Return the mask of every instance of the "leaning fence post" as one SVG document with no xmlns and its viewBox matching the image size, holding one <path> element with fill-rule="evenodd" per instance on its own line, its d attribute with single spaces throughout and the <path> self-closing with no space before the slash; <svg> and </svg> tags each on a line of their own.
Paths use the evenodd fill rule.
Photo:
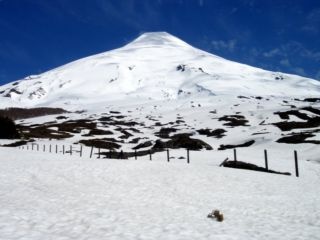
<svg viewBox="0 0 320 240">
<path fill-rule="evenodd" d="M 190 161 L 190 153 L 189 155 L 190 150 L 188 148 L 187 150 L 187 162 L 189 165 Z"/>
<path fill-rule="evenodd" d="M 299 177 L 299 174 L 298 161 L 297 151 L 295 149 L 294 153 L 295 163 L 296 177 Z"/>
<path fill-rule="evenodd" d="M 264 152 L 265 162 L 265 167 L 268 172 L 268 158 L 267 151 L 265 148 Z"/>
<path fill-rule="evenodd" d="M 91 158 L 92 158 L 93 150 L 93 146 L 91 146 L 90 157 Z"/>
<path fill-rule="evenodd" d="M 237 161 L 237 155 L 236 148 L 233 149 L 234 155 L 234 161 Z"/>
<path fill-rule="evenodd" d="M 167 162 L 170 162 L 169 149 L 167 149 Z"/>
</svg>

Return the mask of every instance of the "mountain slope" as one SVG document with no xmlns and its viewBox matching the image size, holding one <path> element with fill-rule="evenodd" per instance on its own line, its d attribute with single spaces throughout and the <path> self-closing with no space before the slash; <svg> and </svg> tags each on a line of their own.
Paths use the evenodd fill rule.
<svg viewBox="0 0 320 240">
<path fill-rule="evenodd" d="M 165 32 L 156 32 L 154 33 L 145 33 L 132 42 L 121 48 L 78 60 L 39 75 L 30 76 L 18 81 L 0 87 L 0 99 L 3 106 L 20 105 L 30 106 L 43 105 L 54 106 L 79 105 L 104 101 L 122 100 L 126 99 L 130 102 L 140 99 L 153 100 L 170 100 L 201 96 L 224 95 L 287 95 L 289 92 L 291 96 L 312 96 L 320 93 L 320 83 L 314 80 L 292 75 L 267 71 L 227 60 L 200 50 Z"/>
</svg>

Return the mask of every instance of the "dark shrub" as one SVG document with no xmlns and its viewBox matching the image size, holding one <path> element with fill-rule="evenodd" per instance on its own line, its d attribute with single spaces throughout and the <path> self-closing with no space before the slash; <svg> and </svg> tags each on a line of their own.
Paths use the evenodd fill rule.
<svg viewBox="0 0 320 240">
<path fill-rule="evenodd" d="M 0 115 L 0 139 L 12 139 L 19 138 L 19 134 L 16 128 L 15 122 L 10 119 L 6 117 L 1 117 Z"/>
</svg>

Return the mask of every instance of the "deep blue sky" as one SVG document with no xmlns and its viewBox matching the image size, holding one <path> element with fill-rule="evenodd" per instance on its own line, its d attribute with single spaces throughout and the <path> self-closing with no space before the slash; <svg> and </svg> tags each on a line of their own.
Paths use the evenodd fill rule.
<svg viewBox="0 0 320 240">
<path fill-rule="evenodd" d="M 151 31 L 166 31 L 197 47 L 228 59 L 272 70 L 293 73 L 314 78 L 320 79 L 320 0 L 314 0 L 140 0 L 0 0 L 0 85 L 32 74 L 37 74 L 56 67 L 76 59 L 122 46 L 135 38 L 141 33 Z"/>
</svg>

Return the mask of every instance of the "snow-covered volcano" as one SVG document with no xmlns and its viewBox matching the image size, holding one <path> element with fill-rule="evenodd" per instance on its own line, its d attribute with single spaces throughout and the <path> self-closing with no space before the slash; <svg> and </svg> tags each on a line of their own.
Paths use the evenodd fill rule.
<svg viewBox="0 0 320 240">
<path fill-rule="evenodd" d="M 224 59 L 193 47 L 181 40 L 165 32 L 144 33 L 132 42 L 120 48 L 78 60 L 39 75 L 32 75 L 21 80 L 10 83 L 0 87 L 0 97 L 1 107 L 18 105 L 31 106 L 41 105 L 54 106 L 73 105 L 98 102 L 128 99 L 132 102 L 136 99 L 159 100 L 170 100 L 201 96 L 224 95 L 272 95 L 311 96 L 320 94 L 320 85 L 318 81 L 298 76 L 268 71 Z"/>
</svg>

